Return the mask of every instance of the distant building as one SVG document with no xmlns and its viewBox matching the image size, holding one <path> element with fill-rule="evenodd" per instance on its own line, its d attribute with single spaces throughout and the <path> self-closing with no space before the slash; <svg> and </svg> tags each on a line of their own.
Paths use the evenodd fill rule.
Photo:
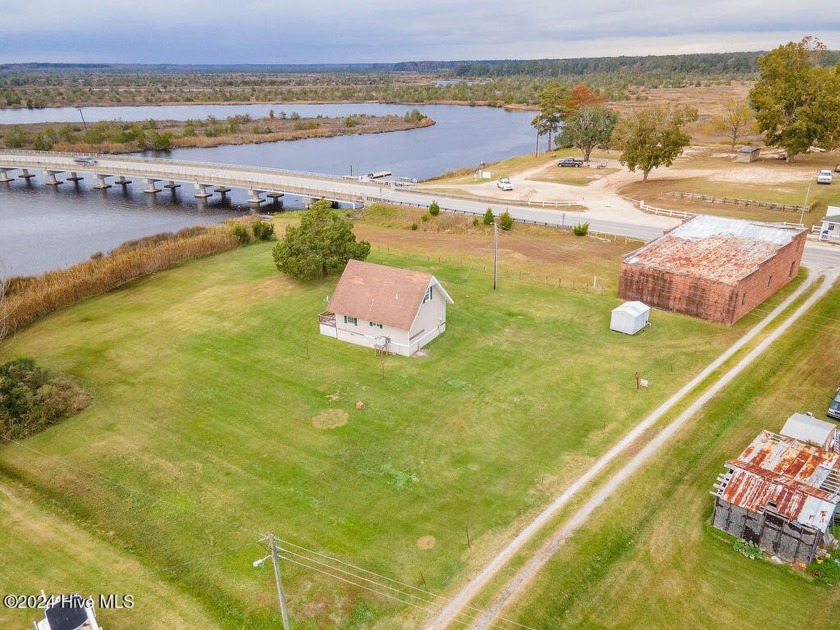
<svg viewBox="0 0 840 630">
<path fill-rule="evenodd" d="M 826 216 L 821 221 L 820 236 L 820 240 L 835 241 L 840 241 L 840 207 L 834 206 L 827 206 Z"/>
<path fill-rule="evenodd" d="M 798 272 L 806 237 L 806 229 L 704 215 L 697 215 L 639 249 L 625 255 L 621 267 L 619 286 L 619 297 L 626 300 L 637 300 L 657 308 L 678 312 L 729 325 L 737 321 L 793 279 Z"/>
<path fill-rule="evenodd" d="M 635 301 L 627 302 L 612 310 L 611 317 L 610 329 L 614 331 L 630 335 L 634 335 L 648 325 L 649 321 L 650 307 L 641 302 Z"/>
<path fill-rule="evenodd" d="M 753 162 L 758 160 L 760 156 L 760 148 L 751 146 L 745 146 L 740 148 L 736 156 L 736 162 Z"/>
<path fill-rule="evenodd" d="M 97 622 L 93 607 L 89 605 L 89 602 L 77 594 L 55 596 L 51 597 L 45 611 L 45 618 L 35 623 L 35 630 L 101 630 L 101 626 Z"/>
<path fill-rule="evenodd" d="M 840 500 L 840 453 L 807 444 L 792 437 L 762 431 L 737 459 L 726 462 L 727 472 L 719 475 L 715 490 L 714 526 L 737 537 L 758 544 L 764 552 L 775 555 L 788 562 L 802 562 L 808 565 L 814 558 L 818 547 L 834 547 L 837 542 L 829 530 L 837 517 Z"/>
<path fill-rule="evenodd" d="M 326 311 L 319 316 L 321 334 L 386 352 L 410 356 L 446 330 L 446 305 L 454 303 L 438 280 L 431 274 L 353 260 L 350 260 L 341 277 Z"/>
</svg>

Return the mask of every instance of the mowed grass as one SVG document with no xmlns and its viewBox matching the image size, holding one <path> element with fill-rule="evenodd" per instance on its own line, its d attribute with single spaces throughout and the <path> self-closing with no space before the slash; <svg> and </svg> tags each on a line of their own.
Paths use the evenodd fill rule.
<svg viewBox="0 0 840 630">
<path fill-rule="evenodd" d="M 0 591 L 4 595 L 39 595 L 42 588 L 47 596 L 79 592 L 86 597 L 96 593 L 113 593 L 124 606 L 130 605 L 121 598 L 128 593 L 133 597 L 133 607 L 120 610 L 108 610 L 96 607 L 98 620 L 107 628 L 114 627 L 155 630 L 162 628 L 187 630 L 212 627 L 214 622 L 201 605 L 182 590 L 160 580 L 157 575 L 148 575 L 148 568 L 110 544 L 63 518 L 52 509 L 39 505 L 28 490 L 0 479 L 0 555 L 3 559 L 3 569 L 0 573 Z M 2 606 L 0 610 L 0 628 L 25 628 L 43 617 L 43 610 Z M 134 577 L 128 581 L 114 581 L 114 575 Z"/>
<path fill-rule="evenodd" d="M 822 419 L 840 378 L 840 329 L 835 324 L 840 305 L 840 288 L 835 287 L 811 313 L 801 319 L 776 345 L 702 410 L 673 441 L 597 511 L 591 520 L 563 546 L 524 598 L 507 615 L 534 628 L 748 628 L 835 627 L 840 608 L 840 589 L 815 582 L 812 577 L 766 561 L 751 561 L 733 550 L 733 539 L 710 526 L 713 507 L 712 487 L 726 460 L 737 456 L 762 429 L 778 431 L 791 413 L 810 410 Z"/>
<path fill-rule="evenodd" d="M 678 315 L 653 313 L 654 326 L 635 338 L 608 332 L 609 311 L 620 302 L 610 295 L 508 281 L 493 293 L 488 276 L 471 267 L 377 251 L 372 260 L 432 271 L 456 300 L 448 312 L 448 332 L 429 346 L 429 357 L 376 359 L 371 351 L 317 335 L 317 317 L 337 279 L 302 285 L 278 273 L 271 263 L 270 245 L 257 245 L 178 267 L 53 315 L 14 337 L 0 352 L 0 360 L 30 355 L 48 367 L 76 375 L 95 397 L 83 413 L 26 441 L 0 448 L 0 471 L 46 502 L 56 502 L 66 518 L 183 593 L 222 629 L 278 627 L 271 568 L 250 566 L 265 553 L 260 547 L 228 553 L 267 532 L 433 591 L 450 592 L 612 442 L 706 364 L 756 320 L 752 317 L 729 329 Z M 295 627 L 414 627 L 409 607 L 286 562 L 285 577 Z M 50 559 L 34 553 L 25 573 L 12 572 L 4 585 L 10 591 L 35 588 Z M 131 578 L 135 572 L 104 554 L 98 568 L 111 582 Z M 317 427 L 325 412 L 346 418 L 346 425 L 327 430 Z M 633 375 L 639 370 L 652 386 L 637 392 Z M 35 537 L 23 534 L 16 543 L 24 550 L 39 544 Z M 136 627 L 115 616 L 108 628 Z M 152 616 L 161 609 L 151 603 L 144 610 Z M 77 584 L 70 574 L 64 588 Z"/>
</svg>

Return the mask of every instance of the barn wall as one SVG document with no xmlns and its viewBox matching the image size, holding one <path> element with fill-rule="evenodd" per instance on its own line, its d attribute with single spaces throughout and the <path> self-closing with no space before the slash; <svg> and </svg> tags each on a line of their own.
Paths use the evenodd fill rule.
<svg viewBox="0 0 840 630">
<path fill-rule="evenodd" d="M 776 255 L 764 263 L 754 272 L 733 286 L 704 279 L 691 278 L 647 267 L 640 263 L 622 263 L 619 284 L 619 298 L 626 300 L 638 300 L 658 308 L 681 313 L 728 325 L 733 324 L 795 278 L 798 272 L 807 234 L 801 232 L 787 245 L 778 250 Z"/>
<path fill-rule="evenodd" d="M 823 534 L 814 528 L 806 527 L 790 521 L 771 510 L 760 512 L 749 512 L 716 496 L 713 518 L 713 526 L 739 538 L 756 543 L 765 553 L 777 555 L 781 559 L 791 563 L 800 562 L 810 565 Z"/>
</svg>

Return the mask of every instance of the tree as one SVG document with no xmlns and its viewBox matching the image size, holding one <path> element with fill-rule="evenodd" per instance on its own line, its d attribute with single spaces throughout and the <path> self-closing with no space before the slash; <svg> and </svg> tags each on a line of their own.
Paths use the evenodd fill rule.
<svg viewBox="0 0 840 630">
<path fill-rule="evenodd" d="M 595 105 L 603 105 L 607 100 L 600 93 L 585 85 L 578 85 L 572 89 L 568 99 L 567 113 L 567 117 L 572 115 L 585 107 Z"/>
<path fill-rule="evenodd" d="M 618 119 L 618 115 L 602 105 L 586 105 L 576 112 L 570 119 L 565 122 L 558 144 L 562 146 L 574 146 L 581 150 L 585 162 L 589 161 L 592 150 L 596 147 L 604 147 L 608 146 Z"/>
<path fill-rule="evenodd" d="M 537 144 L 539 140 L 539 136 L 548 134 L 548 151 L 552 146 L 552 135 L 558 130 L 567 110 L 569 99 L 569 89 L 561 83 L 554 81 L 550 81 L 543 86 L 538 95 L 539 114 L 531 121 L 537 132 Z"/>
<path fill-rule="evenodd" d="M 433 201 L 429 206 L 429 214 L 432 216 L 438 216 L 440 213 L 440 208 L 439 204 L 435 201 Z"/>
<path fill-rule="evenodd" d="M 28 142 L 27 134 L 18 126 L 13 126 L 4 134 L 3 139 L 4 143 L 7 148 L 19 148 L 24 146 Z"/>
<path fill-rule="evenodd" d="M 487 208 L 487 209 L 484 215 L 483 221 L 484 225 L 493 225 L 495 218 L 493 212 L 491 208 Z"/>
<path fill-rule="evenodd" d="M 817 65 L 825 51 L 825 46 L 815 38 L 807 37 L 798 43 L 790 42 L 761 57 L 758 62 L 762 76 L 749 93 L 750 104 L 755 111 L 758 128 L 768 146 L 781 146 L 786 150 L 788 161 L 793 161 L 795 155 L 802 153 L 817 144 L 829 149 L 840 143 L 840 64 L 832 68 Z"/>
<path fill-rule="evenodd" d="M 713 117 L 712 122 L 717 131 L 724 134 L 731 142 L 731 150 L 734 151 L 739 139 L 750 131 L 753 125 L 753 115 L 748 103 L 745 99 L 729 99 L 724 106 L 724 114 Z"/>
<path fill-rule="evenodd" d="M 647 182 L 649 173 L 655 168 L 662 166 L 670 166 L 673 162 L 691 142 L 691 137 L 682 131 L 683 125 L 697 120 L 698 115 L 696 109 L 683 106 L 665 106 L 640 110 L 620 119 L 613 133 L 612 143 L 622 151 L 619 161 L 633 172 L 638 168 L 643 172 L 643 181 Z"/>
<path fill-rule="evenodd" d="M 370 243 L 356 240 L 350 221 L 333 211 L 330 201 L 322 200 L 315 203 L 302 217 L 299 227 L 291 226 L 287 228 L 284 236 L 273 249 L 273 257 L 278 270 L 303 280 L 313 280 L 324 277 L 331 272 L 343 270 L 350 259 L 364 260 L 370 254 Z"/>
<path fill-rule="evenodd" d="M 513 218 L 507 210 L 500 215 L 499 225 L 501 229 L 506 230 L 510 230 L 513 226 Z"/>
</svg>

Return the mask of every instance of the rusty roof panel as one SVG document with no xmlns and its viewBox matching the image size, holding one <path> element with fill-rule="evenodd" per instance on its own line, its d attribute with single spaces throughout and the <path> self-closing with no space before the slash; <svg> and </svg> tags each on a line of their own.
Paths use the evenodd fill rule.
<svg viewBox="0 0 840 630">
<path fill-rule="evenodd" d="M 708 280 L 733 285 L 756 270 L 761 264 L 770 259 L 782 248 L 788 245 L 803 230 L 740 220 L 698 215 L 645 246 L 626 256 L 624 262 L 628 264 L 643 266 L 678 275 Z"/>
<path fill-rule="evenodd" d="M 769 507 L 788 518 L 825 531 L 840 497 L 836 493 L 822 487 L 832 470 L 840 474 L 840 454 L 809 445 L 794 439 L 764 430 L 744 451 L 737 459 L 726 463 L 733 473 L 717 493 L 721 498 L 747 510 L 757 512 Z"/>
</svg>

